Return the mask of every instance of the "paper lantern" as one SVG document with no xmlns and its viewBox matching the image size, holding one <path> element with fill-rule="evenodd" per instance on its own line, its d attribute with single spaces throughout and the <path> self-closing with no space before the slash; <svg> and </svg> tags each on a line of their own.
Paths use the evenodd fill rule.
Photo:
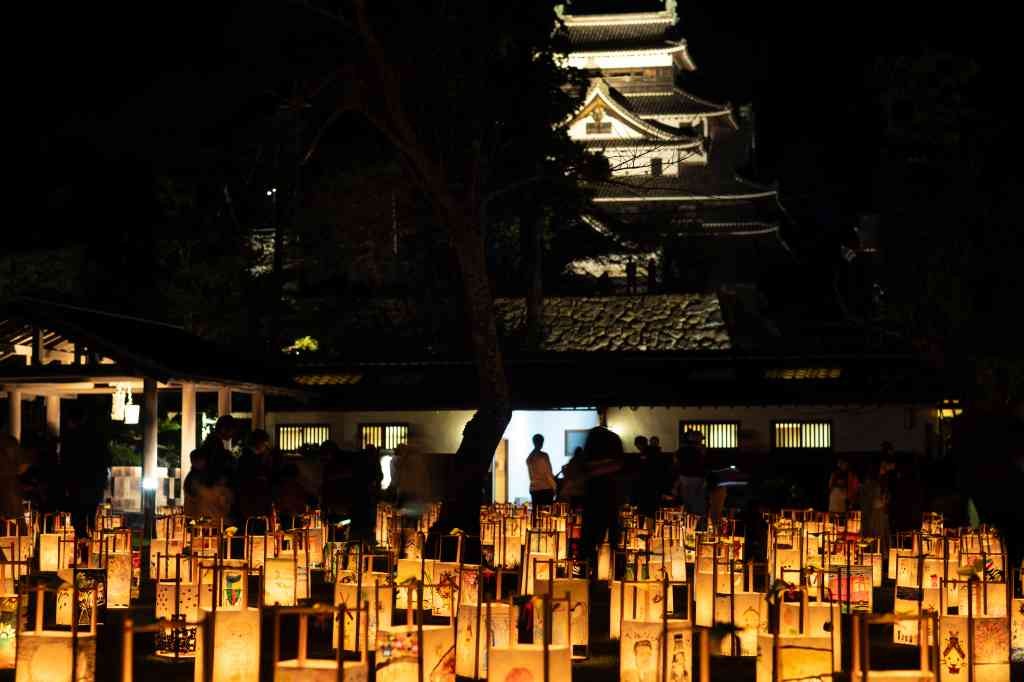
<svg viewBox="0 0 1024 682">
<path fill-rule="evenodd" d="M 663 588 L 662 583 L 652 582 L 633 582 L 611 581 L 610 608 L 610 639 L 618 639 L 620 632 L 620 622 L 626 620 L 649 622 L 662 619 L 663 607 L 661 603 Z"/>
<path fill-rule="evenodd" d="M 606 581 L 611 579 L 612 573 L 612 554 L 610 546 L 606 540 L 600 546 L 598 551 L 597 566 L 597 579 L 601 581 Z"/>
<path fill-rule="evenodd" d="M 436 584 L 433 588 L 432 611 L 435 616 L 451 617 L 458 606 L 460 594 L 461 577 L 459 564 L 454 562 L 439 562 L 435 562 L 433 582 Z"/>
<path fill-rule="evenodd" d="M 1024 662 L 1024 599 L 1015 597 L 1012 601 L 1011 626 L 1011 647 L 1012 661 L 1017 663 Z"/>
<path fill-rule="evenodd" d="M 488 682 L 542 682 L 547 678 L 551 682 L 571 682 L 571 663 L 568 646 L 548 646 L 548 669 L 546 678 L 544 670 L 544 649 L 542 644 L 523 644 L 514 646 L 496 646 L 491 648 L 487 677 Z"/>
<path fill-rule="evenodd" d="M 396 582 L 398 589 L 396 596 L 396 607 L 400 609 L 413 608 L 419 608 L 418 588 L 410 589 L 403 587 L 413 581 L 418 581 L 424 583 L 422 606 L 425 611 L 434 608 L 434 601 L 435 593 L 431 585 L 436 582 L 436 560 L 406 559 L 399 559 L 397 563 Z M 407 601 L 411 598 L 412 602 Z"/>
<path fill-rule="evenodd" d="M 70 567 L 74 556 L 74 541 L 75 537 L 73 529 L 66 528 L 60 532 L 44 533 L 39 533 L 39 570 L 45 572 L 54 572 Z"/>
<path fill-rule="evenodd" d="M 212 678 L 218 682 L 258 682 L 260 663 L 260 609 L 245 608 L 237 611 L 218 611 L 206 613 L 206 622 L 212 629 L 212 650 L 211 654 Z M 195 682 L 203 682 L 202 653 L 202 644 L 198 649 L 197 662 L 195 669 Z"/>
<path fill-rule="evenodd" d="M 974 644 L 971 648 L 968 641 L 970 633 L 967 616 L 942 616 L 939 620 L 939 661 L 943 681 L 966 682 L 969 678 L 969 667 L 973 667 L 975 682 L 1009 680 L 1009 627 L 1005 618 L 975 618 L 973 622 L 974 634 Z"/>
<path fill-rule="evenodd" d="M 213 582 L 216 575 L 218 582 L 218 597 L 217 610 L 240 610 L 246 607 L 248 602 L 248 569 L 244 560 L 223 560 L 218 563 L 200 563 L 198 572 L 199 586 L 199 607 L 211 611 L 214 592 Z"/>
<path fill-rule="evenodd" d="M 778 635 L 780 641 L 779 655 L 774 664 L 780 668 L 779 680 L 800 679 L 831 678 L 833 667 L 833 657 L 831 639 L 827 637 L 804 635 Z M 773 635 L 761 633 L 758 639 L 758 655 L 756 667 L 756 682 L 773 682 L 773 652 L 774 640 Z"/>
<path fill-rule="evenodd" d="M 455 660 L 453 629 L 447 625 L 422 625 L 423 638 L 421 643 L 416 625 L 378 627 L 376 655 L 375 659 L 376 682 L 416 682 L 418 678 L 418 657 L 422 654 L 425 680 L 454 681 Z"/>
<path fill-rule="evenodd" d="M 248 535 L 244 537 L 245 553 L 245 557 L 252 568 L 259 568 L 263 566 L 265 558 L 275 556 L 273 536 L 265 535 Z"/>
<path fill-rule="evenodd" d="M 376 637 L 379 623 L 391 625 L 394 588 L 385 584 L 381 577 L 371 578 L 364 576 L 362 588 L 357 599 L 357 583 L 335 583 L 334 605 L 338 606 L 343 604 L 349 609 L 361 609 L 364 603 L 368 604 L 369 611 L 346 610 L 344 614 L 345 622 L 345 640 L 342 647 L 349 651 L 362 651 L 368 641 L 370 648 L 376 647 Z M 339 623 L 334 619 L 332 641 L 337 644 L 340 631 Z M 356 626 L 357 616 L 359 623 L 358 632 Z"/>
<path fill-rule="evenodd" d="M 0 599 L 0 669 L 14 669 L 16 660 L 16 642 L 18 607 L 18 597 L 11 595 L 2 595 Z"/>
<path fill-rule="evenodd" d="M 733 602 L 731 606 L 729 594 L 716 596 L 715 621 L 721 623 L 731 623 L 741 630 L 737 633 L 738 647 L 737 654 L 741 656 L 757 656 L 758 632 L 766 632 L 768 627 L 768 612 L 765 593 L 753 592 L 737 592 L 732 596 Z M 724 637 L 721 644 L 720 655 L 732 655 L 731 637 Z M 730 615 L 734 610 L 735 616 L 734 620 L 730 620 Z"/>
<path fill-rule="evenodd" d="M 92 682 L 95 678 L 96 637 L 90 634 L 79 634 L 75 646 L 71 632 L 38 630 L 20 632 L 17 649 L 16 682 L 56 682 L 72 679 L 73 648 L 77 646 L 76 675 L 74 682 Z"/>
<path fill-rule="evenodd" d="M 271 605 L 292 606 L 296 604 L 297 596 L 296 564 L 293 558 L 286 557 L 282 558 L 268 558 L 264 566 L 264 604 Z"/>
<path fill-rule="evenodd" d="M 581 579 L 557 579 L 538 581 L 537 586 L 541 594 L 550 594 L 554 599 L 551 604 L 552 616 L 551 635 L 550 642 L 559 645 L 570 645 L 574 658 L 584 658 L 589 644 L 589 581 Z M 546 631 L 543 608 L 534 608 L 534 633 Z M 569 605 L 563 600 L 567 592 L 570 598 Z M 566 608 L 570 609 L 568 618 L 566 614 Z"/>
<path fill-rule="evenodd" d="M 194 657 L 196 653 L 197 624 L 199 620 L 199 588 L 196 584 L 180 583 L 173 581 L 159 581 L 156 586 L 155 618 L 177 622 L 176 627 L 166 627 L 156 635 L 156 655 L 162 657 Z M 175 594 L 179 596 L 175 602 Z"/>
<path fill-rule="evenodd" d="M 74 589 L 69 582 L 57 589 L 56 604 L 56 613 L 55 624 L 69 627 L 72 623 L 72 614 L 78 612 L 78 626 L 85 626 L 89 624 L 92 617 L 92 612 L 95 606 L 97 592 L 80 589 L 78 593 L 79 602 L 77 610 L 72 607 Z M 96 589 L 102 590 L 102 585 Z"/>
<path fill-rule="evenodd" d="M 133 557 L 131 552 L 108 552 L 106 556 L 107 583 L 106 596 L 106 607 L 113 609 L 125 609 L 130 607 L 131 597 L 133 566 Z"/>
<path fill-rule="evenodd" d="M 663 679 L 677 681 L 693 679 L 693 664 L 692 657 L 693 643 L 692 630 L 689 624 L 677 621 L 669 621 L 667 633 L 667 657 L 663 648 L 663 624 L 625 620 L 622 625 L 622 635 L 620 641 L 619 670 L 619 679 L 624 682 L 656 682 Z M 667 659 L 669 668 L 666 675 L 662 667 L 662 659 Z"/>
<path fill-rule="evenodd" d="M 176 557 L 180 557 L 181 575 L 182 579 L 187 581 L 191 579 L 191 557 L 182 554 L 185 544 L 183 539 L 165 538 L 152 542 L 150 552 L 150 565 L 149 569 L 151 577 L 159 576 L 161 578 L 173 579 L 177 577 L 179 561 Z"/>
<path fill-rule="evenodd" d="M 491 646 L 509 647 L 510 643 L 512 608 L 508 603 L 494 602 L 490 604 L 490 628 L 488 632 L 487 608 L 474 605 L 461 605 L 457 620 L 456 675 L 477 679 L 487 679 L 488 653 Z M 480 635 L 478 641 L 477 637 L 478 619 Z"/>
<path fill-rule="evenodd" d="M 541 552 L 530 552 L 527 556 L 528 564 L 524 567 L 521 585 L 521 594 L 536 594 L 535 580 L 545 580 L 549 577 L 551 568 L 551 563 L 554 559 L 553 554 Z"/>
</svg>

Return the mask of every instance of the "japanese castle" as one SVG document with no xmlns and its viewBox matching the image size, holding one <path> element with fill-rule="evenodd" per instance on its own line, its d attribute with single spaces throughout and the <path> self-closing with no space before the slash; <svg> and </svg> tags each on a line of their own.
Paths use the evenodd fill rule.
<svg viewBox="0 0 1024 682">
<path fill-rule="evenodd" d="M 569 268 L 578 275 L 625 277 L 627 261 L 634 260 L 642 273 L 652 257 L 657 264 L 660 285 L 667 290 L 701 290 L 736 283 L 754 284 L 768 269 L 790 261 L 789 252 L 778 231 L 783 217 L 776 190 L 745 179 L 737 172 L 749 162 L 754 138 L 749 108 L 737 113 L 730 105 L 711 102 L 688 92 L 683 86 L 696 65 L 680 32 L 675 0 L 668 0 L 661 11 L 605 14 L 573 14 L 569 9 L 562 17 L 569 44 L 568 66 L 582 70 L 591 81 L 583 106 L 568 124 L 569 136 L 608 158 L 612 176 L 592 186 L 595 209 L 584 219 L 607 243 L 607 255 L 575 261 Z"/>
</svg>

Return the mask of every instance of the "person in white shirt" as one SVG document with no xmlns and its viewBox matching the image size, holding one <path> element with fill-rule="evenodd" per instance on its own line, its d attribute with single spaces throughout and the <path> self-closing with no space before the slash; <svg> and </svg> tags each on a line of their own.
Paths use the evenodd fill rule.
<svg viewBox="0 0 1024 682">
<path fill-rule="evenodd" d="M 526 461 L 529 475 L 531 500 L 534 506 L 543 505 L 549 505 L 553 503 L 556 490 L 556 482 L 554 477 L 549 455 L 541 449 L 545 438 L 540 434 L 535 434 L 533 438 L 534 448 L 527 457 Z"/>
</svg>

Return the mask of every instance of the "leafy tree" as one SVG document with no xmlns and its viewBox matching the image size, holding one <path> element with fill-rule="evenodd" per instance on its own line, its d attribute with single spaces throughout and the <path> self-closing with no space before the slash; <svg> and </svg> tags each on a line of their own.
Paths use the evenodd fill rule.
<svg viewBox="0 0 1024 682">
<path fill-rule="evenodd" d="M 574 110 L 582 94 L 579 79 L 559 66 L 555 2 L 511 3 L 494 1 L 411 3 L 394 0 L 350 0 L 337 14 L 320 6 L 306 6 L 334 18 L 353 41 L 337 82 L 337 101 L 331 123 L 352 111 L 364 117 L 387 141 L 426 204 L 430 220 L 446 234 L 457 268 L 471 352 L 478 372 L 479 409 L 467 425 L 458 451 L 460 480 L 451 481 L 441 527 L 473 528 L 477 523 L 479 497 L 465 492 L 480 489 L 495 449 L 511 417 L 510 396 L 493 308 L 493 290 L 486 254 L 487 232 L 497 221 L 519 216 L 518 207 L 553 193 L 583 166 L 587 158 L 559 126 Z M 532 229 L 538 219 L 535 212 L 520 223 Z"/>
</svg>

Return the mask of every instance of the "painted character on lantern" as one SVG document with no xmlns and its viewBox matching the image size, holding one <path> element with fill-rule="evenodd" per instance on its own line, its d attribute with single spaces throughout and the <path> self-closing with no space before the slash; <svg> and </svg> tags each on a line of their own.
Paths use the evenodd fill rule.
<svg viewBox="0 0 1024 682">
<path fill-rule="evenodd" d="M 534 676 L 527 668 L 517 667 L 509 671 L 505 678 L 504 682 L 534 682 Z"/>
<path fill-rule="evenodd" d="M 966 661 L 966 655 L 960 644 L 958 632 L 952 631 L 949 636 L 946 645 L 943 650 L 942 655 L 943 664 L 950 674 L 958 674 Z"/>
<path fill-rule="evenodd" d="M 624 682 L 655 682 L 657 676 L 654 666 L 655 661 L 654 654 L 654 647 L 649 639 L 642 639 L 635 642 L 633 646 L 634 662 L 634 669 L 625 671 L 623 678 Z"/>
</svg>

